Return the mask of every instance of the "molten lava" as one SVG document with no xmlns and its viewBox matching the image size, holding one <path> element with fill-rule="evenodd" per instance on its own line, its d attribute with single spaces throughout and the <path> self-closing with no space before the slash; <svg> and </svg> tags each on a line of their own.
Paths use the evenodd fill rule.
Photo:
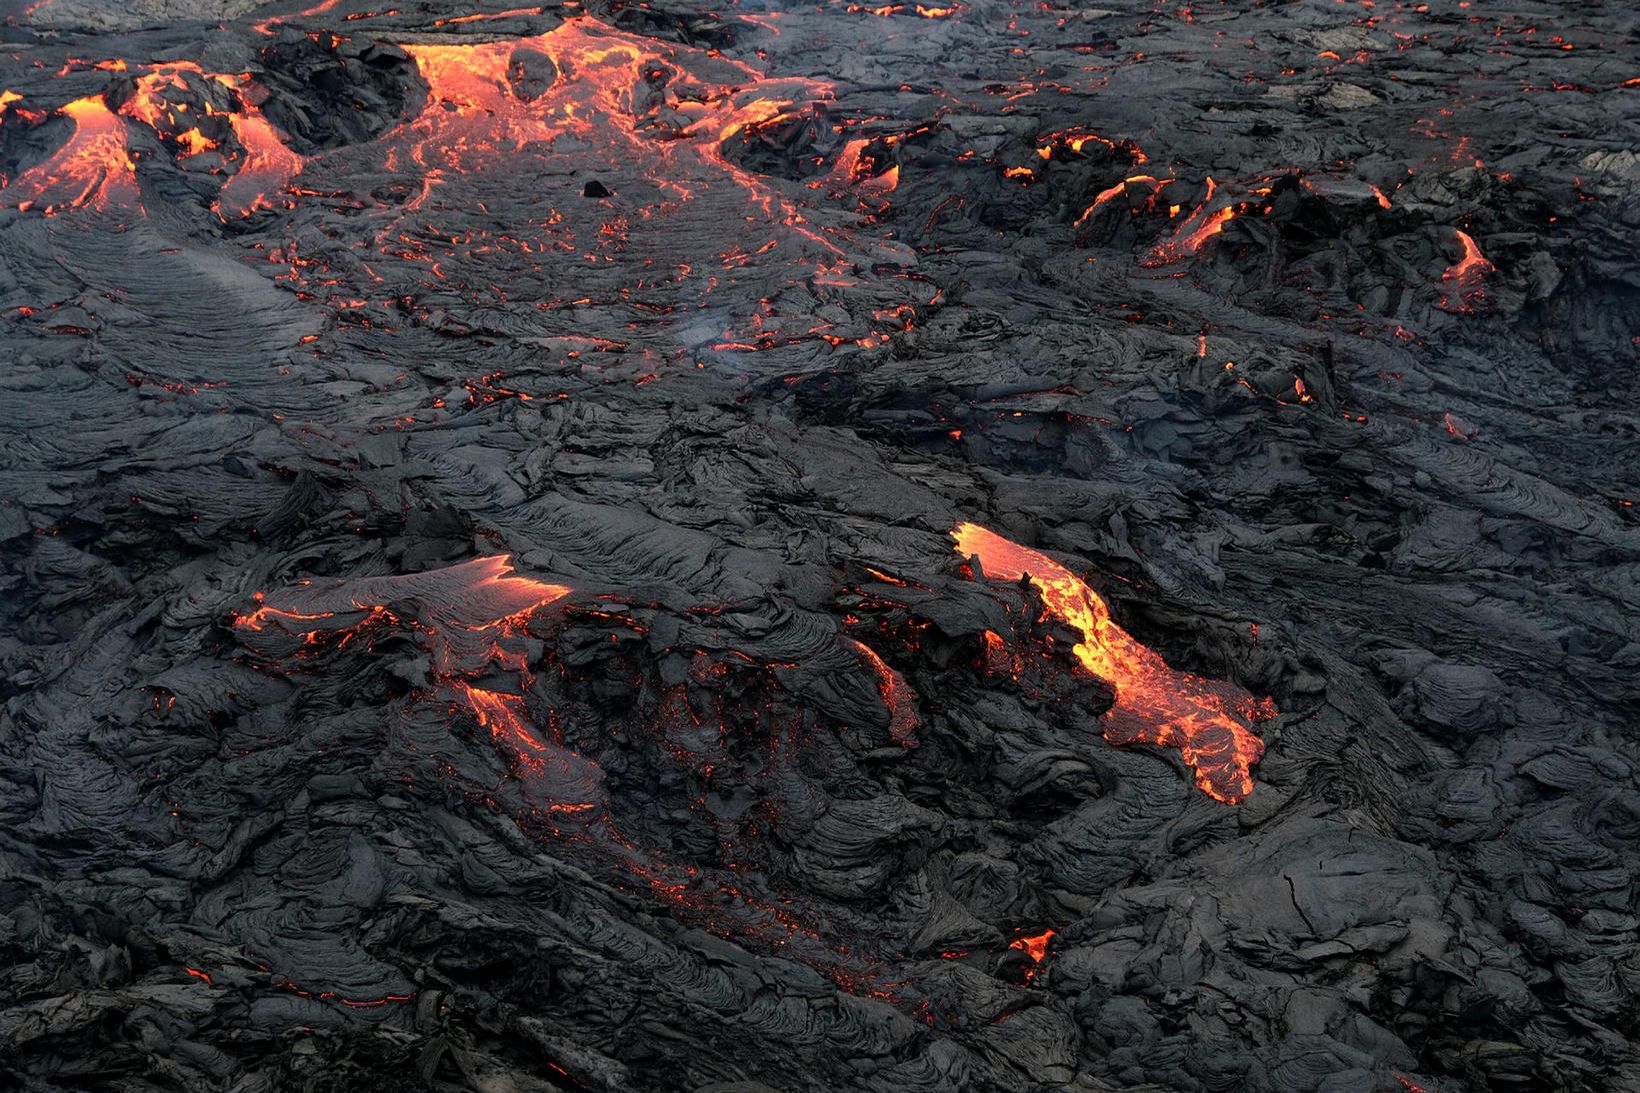
<svg viewBox="0 0 1640 1093">
<path fill-rule="evenodd" d="M 661 859 L 628 841 L 616 827 L 601 766 L 566 746 L 555 711 L 533 712 L 530 692 L 534 682 L 526 638 L 542 634 L 539 612 L 569 595 L 571 588 L 516 575 L 507 556 L 495 556 L 417 574 L 298 584 L 271 598 L 257 594 L 254 608 L 236 617 L 233 624 L 245 646 L 267 661 L 297 667 L 355 644 L 366 646 L 395 634 L 415 633 L 430 656 L 428 686 L 415 693 L 418 702 L 437 701 L 466 712 L 491 736 L 528 811 L 512 815 L 531 834 L 550 834 L 592 849 L 685 915 L 723 937 L 756 937 L 788 954 L 804 953 L 803 959 L 847 990 L 895 1002 L 868 959 L 827 941 L 788 901 L 760 897 L 731 861 L 721 873 Z M 895 739 L 910 747 L 916 697 L 900 675 L 863 644 L 854 648 L 878 677 Z M 678 687 L 670 702 L 669 716 L 694 723 L 701 739 L 717 738 L 721 723 L 701 724 Z M 771 741 L 776 754 L 797 743 L 800 719 Z M 678 747 L 673 754 L 686 763 L 701 759 L 699 754 Z M 610 613 L 588 611 L 587 617 L 624 618 Z M 514 686 L 499 682 L 511 674 Z"/>
<path fill-rule="evenodd" d="M 870 347 L 889 341 L 887 330 L 833 332 L 808 309 L 778 303 L 780 284 L 853 287 L 841 233 L 885 208 L 901 168 L 852 139 L 814 187 L 856 196 L 858 204 L 823 227 L 774 180 L 739 165 L 735 152 L 781 136 L 836 97 L 831 84 L 807 78 L 774 78 L 714 51 L 657 41 L 579 15 L 542 34 L 512 40 L 404 45 L 429 89 L 419 111 L 376 139 L 305 156 L 292 150 L 261 110 L 253 75 L 212 73 L 188 60 L 129 67 L 132 86 L 116 112 L 100 96 L 77 100 L 60 111 L 76 124 L 68 142 L 50 159 L 11 181 L 5 201 L 54 214 L 70 208 L 141 207 L 126 125 L 144 124 L 157 134 L 194 179 L 219 177 L 214 209 L 220 219 L 297 203 L 303 195 L 345 190 L 360 171 L 400 176 L 398 194 L 373 239 L 379 256 L 425 264 L 431 278 L 476 299 L 502 297 L 499 254 L 575 288 L 586 263 L 628 263 L 634 253 L 675 252 L 680 233 L 713 250 L 688 252 L 620 291 L 630 307 L 655 315 L 706 306 L 702 297 L 756 281 L 759 313 L 733 316 L 717 338 L 693 332 L 685 346 L 754 351 L 813 340 Z M 524 217 L 495 231 L 463 232 L 431 219 L 447 209 L 457 222 L 495 189 L 512 196 L 523 177 L 537 180 Z M 310 295 L 337 279 L 314 282 L 294 266 L 288 280 Z M 718 224 L 717 235 L 675 232 L 675 224 Z M 543 310 L 584 294 L 567 291 L 538 303 Z M 337 300 L 367 299 L 358 287 Z"/>
<path fill-rule="evenodd" d="M 582 15 L 541 34 L 502 41 L 405 44 L 429 90 L 420 110 L 375 141 L 322 155 L 308 170 L 314 186 L 383 168 L 410 181 L 407 198 L 375 238 L 382 255 L 425 265 L 442 290 L 499 283 L 498 256 L 562 286 L 562 301 L 582 298 L 579 270 L 631 264 L 634 256 L 670 255 L 621 294 L 651 322 L 678 309 L 704 309 L 706 294 L 730 294 L 737 285 L 756 282 L 757 313 L 726 316 L 715 332 L 693 331 L 687 344 L 740 352 L 821 339 L 827 332 L 810 310 L 780 305 L 780 284 L 848 284 L 838 226 L 822 227 L 774 180 L 741 166 L 735 155 L 792 125 L 811 125 L 810 114 L 835 95 L 829 83 L 803 78 L 774 78 L 719 53 L 633 35 Z M 898 168 L 886 162 L 862 166 L 863 145 L 846 149 L 821 186 L 856 191 L 864 208 L 879 208 L 898 181 Z M 523 179 L 530 179 L 527 215 L 492 230 L 469 234 L 448 229 L 491 195 L 513 201 Z M 841 224 L 857 223 L 859 209 L 849 209 Z M 702 222 L 715 225 L 709 234 L 690 228 Z"/>
<path fill-rule="evenodd" d="M 1151 192 L 1144 205 L 1147 210 L 1154 206 L 1161 189 L 1172 183 L 1173 179 L 1159 179 L 1150 175 L 1135 175 L 1126 178 L 1103 190 L 1097 194 L 1093 203 L 1087 207 L 1075 222 L 1076 227 L 1082 225 L 1100 208 L 1108 202 L 1127 193 L 1130 186 L 1147 186 L 1151 188 Z"/>
<path fill-rule="evenodd" d="M 918 696 L 901 674 L 887 663 L 873 650 L 863 643 L 850 639 L 852 644 L 878 677 L 878 690 L 890 714 L 889 732 L 892 738 L 903 747 L 913 747 L 916 743 L 915 731 L 918 725 L 916 706 Z"/>
<path fill-rule="evenodd" d="M 1033 981 L 1047 952 L 1048 946 L 1056 934 L 1055 930 L 1049 929 L 1039 934 L 1022 936 L 1010 942 L 1010 948 L 1024 953 L 1031 965 L 1024 971 L 1024 980 L 1027 984 Z"/>
<path fill-rule="evenodd" d="M 39 206 L 48 217 L 69 209 L 87 208 L 100 211 L 112 208 L 140 207 L 134 164 L 127 148 L 124 123 L 99 96 L 88 96 L 63 105 L 57 113 L 72 120 L 74 128 L 66 143 L 43 162 L 19 174 L 5 189 L 7 203 L 24 211 Z"/>
<path fill-rule="evenodd" d="M 228 121 L 243 152 L 244 157 L 233 177 L 225 184 L 218 198 L 218 206 L 240 215 L 259 209 L 273 207 L 272 195 L 284 189 L 305 166 L 305 158 L 288 148 L 279 133 L 259 110 L 247 104 L 243 110 L 229 113 Z M 215 76 L 217 80 L 230 86 L 241 87 L 237 77 Z"/>
<path fill-rule="evenodd" d="M 404 169 L 404 159 L 428 170 L 428 182 L 436 184 L 442 172 L 464 172 L 510 162 L 510 157 L 569 138 L 590 142 L 598 150 L 582 161 L 605 159 L 612 166 L 640 163 L 653 183 L 684 201 L 715 190 L 731 192 L 738 202 L 748 196 L 766 216 L 778 214 L 790 225 L 801 221 L 761 180 L 728 162 L 719 146 L 750 128 L 785 116 L 797 103 L 832 97 L 827 85 L 804 79 L 771 80 L 746 65 L 683 47 L 668 47 L 581 17 L 540 35 L 515 40 L 454 45 L 405 44 L 430 88 L 427 102 L 418 116 L 387 135 L 389 170 Z M 536 95 L 524 98 L 513 85 L 526 56 L 550 66 L 552 81 Z M 721 82 L 706 80 L 683 67 L 683 63 L 721 69 Z"/>
<path fill-rule="evenodd" d="M 274 203 L 270 195 L 284 189 L 306 163 L 305 158 L 290 149 L 266 117 L 241 94 L 249 88 L 250 76 L 208 73 L 192 62 L 171 62 L 155 66 L 137 80 L 135 92 L 121 108 L 121 112 L 148 125 L 163 136 L 171 136 L 184 146 L 180 155 L 187 156 L 221 146 L 190 125 L 187 103 L 172 98 L 186 89 L 185 74 L 231 89 L 240 109 L 219 111 L 206 101 L 205 117 L 225 120 L 239 148 L 225 152 L 225 159 L 237 166 L 218 195 L 217 208 L 241 216 Z"/>
<path fill-rule="evenodd" d="M 1083 639 L 1073 650 L 1083 668 L 1112 685 L 1117 698 L 1104 723 L 1104 738 L 1114 744 L 1146 743 L 1176 749 L 1195 772 L 1196 787 L 1222 802 L 1239 803 L 1254 789 L 1250 768 L 1263 755 L 1264 745 L 1249 727 L 1276 714 L 1270 699 L 1259 702 L 1231 683 L 1209 680 L 1170 668 L 1158 654 L 1138 642 L 1115 622 L 1104 600 L 1073 573 L 1041 553 L 1016 544 L 974 523 L 961 523 L 952 533 L 959 555 L 978 558 L 988 578 L 1013 581 L 1029 577 L 1049 615 L 1081 632 Z"/>
<path fill-rule="evenodd" d="M 1442 282 L 1456 287 L 1456 297 L 1450 292 L 1443 295 L 1438 306 L 1446 310 L 1457 311 L 1472 311 L 1474 305 L 1484 300 L 1483 276 L 1494 270 L 1494 265 L 1485 258 L 1475 241 L 1464 231 L 1456 230 L 1454 234 L 1462 249 L 1461 258 L 1442 273 Z"/>
<path fill-rule="evenodd" d="M 1209 176 L 1206 180 L 1206 192 L 1201 202 L 1171 238 L 1154 247 L 1140 264 L 1148 266 L 1158 266 L 1172 263 L 1196 254 L 1204 244 L 1222 232 L 1226 224 L 1238 214 L 1234 204 L 1227 204 L 1208 211 L 1218 188 L 1213 178 Z"/>
<path fill-rule="evenodd" d="M 142 208 L 124 118 L 144 124 L 176 144 L 176 158 L 185 159 L 215 150 L 232 169 L 219 194 L 216 208 L 240 215 L 273 204 L 269 195 L 283 189 L 307 161 L 287 147 L 270 122 L 238 93 L 250 82 L 247 76 L 206 73 L 194 62 L 167 62 L 150 67 L 136 79 L 134 90 L 115 113 L 101 96 L 89 96 L 66 104 L 57 112 L 73 121 L 75 128 L 66 143 L 47 160 L 21 174 L 6 187 L 7 201 L 24 211 L 39 206 L 47 216 L 71 209 Z M 179 93 L 187 91 L 186 76 L 232 89 L 240 108 L 218 111 L 206 100 L 202 115 L 193 111 Z M 221 139 L 229 131 L 238 147 L 226 147 Z"/>
</svg>

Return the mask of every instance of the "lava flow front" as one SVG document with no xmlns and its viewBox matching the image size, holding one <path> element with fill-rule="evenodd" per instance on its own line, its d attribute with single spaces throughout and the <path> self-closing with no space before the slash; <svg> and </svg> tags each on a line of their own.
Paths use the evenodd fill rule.
<svg viewBox="0 0 1640 1093">
<path fill-rule="evenodd" d="M 961 523 L 951 532 L 959 555 L 978 559 L 988 578 L 1012 581 L 1028 578 L 1051 616 L 1081 632 L 1082 640 L 1072 650 L 1084 669 L 1113 686 L 1117 700 L 1105 719 L 1104 737 L 1113 744 L 1145 743 L 1177 749 L 1194 772 L 1198 788 L 1224 803 L 1241 803 L 1254 788 L 1250 768 L 1263 756 L 1264 744 L 1249 726 L 1274 716 L 1277 711 L 1269 697 L 1259 702 L 1234 685 L 1170 669 L 1161 656 L 1136 640 L 1115 622 L 1105 601 L 1079 577 L 1045 555 L 1015 543 L 973 523 Z"/>
<path fill-rule="evenodd" d="M 5 202 L 25 211 L 37 207 L 48 217 L 66 209 L 85 207 L 99 211 L 132 205 L 137 202 L 136 168 L 126 144 L 124 124 L 99 96 L 89 96 L 66 103 L 58 111 L 73 127 L 66 141 L 49 158 L 21 173 L 4 188 Z"/>
</svg>

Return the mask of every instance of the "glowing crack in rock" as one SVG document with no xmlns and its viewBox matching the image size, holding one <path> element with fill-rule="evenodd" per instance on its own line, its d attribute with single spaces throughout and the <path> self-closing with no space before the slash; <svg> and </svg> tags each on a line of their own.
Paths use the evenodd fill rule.
<svg viewBox="0 0 1640 1093">
<path fill-rule="evenodd" d="M 1147 266 L 1167 265 L 1196 254 L 1204 244 L 1221 233 L 1225 225 L 1237 215 L 1235 204 L 1226 204 L 1210 211 L 1208 207 L 1218 190 L 1217 182 L 1210 176 L 1206 180 L 1206 192 L 1202 200 L 1171 238 L 1155 246 L 1140 264 Z"/>
<path fill-rule="evenodd" d="M 531 680 L 526 655 L 508 638 L 523 638 L 534 613 L 570 594 L 571 588 L 515 575 L 509 556 L 493 556 L 422 574 L 376 577 L 297 586 L 279 595 L 275 604 L 259 593 L 256 609 L 235 618 L 235 626 L 251 647 L 282 659 L 297 655 L 328 635 L 342 648 L 382 624 L 419 632 L 432 658 L 431 677 L 435 694 L 469 710 L 507 758 L 533 808 L 550 816 L 576 815 L 589 820 L 603 816 L 602 774 L 597 765 L 564 747 L 561 740 L 534 725 L 524 696 Z M 493 667 L 518 673 L 517 692 L 477 686 L 474 681 Z M 414 610 L 414 617 L 400 618 L 407 606 Z"/>
<path fill-rule="evenodd" d="M 878 690 L 890 715 L 889 731 L 893 739 L 903 747 L 914 747 L 916 743 L 915 729 L 919 725 L 915 707 L 918 697 L 901 673 L 888 664 L 870 647 L 854 639 L 846 639 L 869 665 L 878 678 Z"/>
<path fill-rule="evenodd" d="M 952 531 L 956 551 L 965 558 L 977 556 L 987 578 L 1012 581 L 1028 578 L 1041 597 L 1048 614 L 1083 634 L 1074 651 L 1077 661 L 1089 672 L 1113 685 L 1116 701 L 1104 720 L 1104 737 L 1113 744 L 1145 743 L 1177 749 L 1194 772 L 1197 788 L 1220 801 L 1239 804 L 1254 789 L 1250 768 L 1263 755 L 1264 744 L 1249 726 L 1276 715 L 1272 700 L 1257 701 L 1236 685 L 1171 669 L 1159 655 L 1137 641 L 1115 622 L 1105 601 L 1080 578 L 1045 555 L 1015 543 L 973 523 L 964 522 Z"/>
</svg>

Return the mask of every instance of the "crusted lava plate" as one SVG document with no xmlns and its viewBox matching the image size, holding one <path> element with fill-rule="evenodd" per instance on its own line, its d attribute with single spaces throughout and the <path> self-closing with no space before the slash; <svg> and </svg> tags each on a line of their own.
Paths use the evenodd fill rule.
<svg viewBox="0 0 1640 1093">
<path fill-rule="evenodd" d="M 1637 1089 L 1640 557 L 1636 376 L 1640 376 L 1640 79 L 1633 17 L 1612 6 L 1374 2 L 1067 5 L 1009 0 L 919 3 L 438 0 L 18 0 L 0 9 L 0 926 L 0 1086 L 30 1090 L 1203 1090 L 1360 1092 Z"/>
</svg>

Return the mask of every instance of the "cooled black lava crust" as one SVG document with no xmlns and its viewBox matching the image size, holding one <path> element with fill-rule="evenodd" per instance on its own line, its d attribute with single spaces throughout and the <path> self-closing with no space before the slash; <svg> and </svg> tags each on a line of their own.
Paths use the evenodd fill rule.
<svg viewBox="0 0 1640 1093">
<path fill-rule="evenodd" d="M 1638 1090 L 1640 611 L 1640 17 L 1626 4 L 1475 0 L 1065 4 L 1042 1 L 345 0 L 11 0 L 0 23 L 0 1087 L 33 1090 L 1018 1090 L 1367 1091 Z"/>
</svg>

